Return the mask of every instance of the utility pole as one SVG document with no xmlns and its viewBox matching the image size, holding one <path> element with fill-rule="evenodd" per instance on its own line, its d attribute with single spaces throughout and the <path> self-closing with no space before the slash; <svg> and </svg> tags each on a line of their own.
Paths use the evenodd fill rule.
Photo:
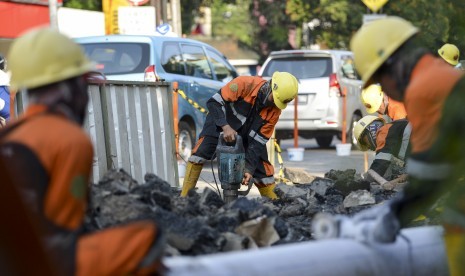
<svg viewBox="0 0 465 276">
<path fill-rule="evenodd" d="M 161 12 L 162 6 L 161 8 L 160 0 L 150 0 L 150 5 L 154 7 L 155 7 L 155 18 L 156 26 L 158 26 L 162 24 L 163 23 L 162 14 L 162 10 Z"/>
<path fill-rule="evenodd" d="M 181 38 L 182 34 L 181 14 L 180 1 L 181 0 L 170 0 L 171 8 L 171 16 L 173 32 L 174 32 L 180 36 Z"/>
<path fill-rule="evenodd" d="M 57 11 L 57 0 L 49 0 L 49 8 L 50 26 L 51 28 L 56 29 L 58 30 L 58 26 Z"/>
<path fill-rule="evenodd" d="M 162 23 L 167 23 L 167 0 L 160 0 L 161 4 L 161 15 Z"/>
<path fill-rule="evenodd" d="M 172 27 L 172 31 L 182 37 L 181 11 L 180 0 L 170 0 L 168 4 L 168 0 L 150 0 L 150 5 L 155 7 L 156 27 L 164 23 L 170 23 L 171 27 Z"/>
</svg>

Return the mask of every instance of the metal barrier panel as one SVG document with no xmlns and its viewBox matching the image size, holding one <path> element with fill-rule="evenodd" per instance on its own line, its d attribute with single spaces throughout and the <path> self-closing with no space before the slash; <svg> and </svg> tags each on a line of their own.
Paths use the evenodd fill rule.
<svg viewBox="0 0 465 276">
<path fill-rule="evenodd" d="M 144 174 L 153 173 L 165 180 L 173 186 L 179 186 L 173 121 L 172 96 L 170 84 L 165 82 L 152 83 L 144 82 L 108 81 L 104 85 L 90 84 L 88 89 L 89 95 L 88 114 L 83 127 L 89 135 L 94 147 L 94 156 L 92 182 L 97 183 L 107 170 L 122 168 L 140 183 L 144 183 Z M 28 103 L 26 93 L 17 93 L 16 110 L 21 114 Z"/>
</svg>

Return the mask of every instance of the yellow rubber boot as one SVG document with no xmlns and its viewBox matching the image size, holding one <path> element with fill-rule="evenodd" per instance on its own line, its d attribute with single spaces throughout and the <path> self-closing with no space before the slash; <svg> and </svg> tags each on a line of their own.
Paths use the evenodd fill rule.
<svg viewBox="0 0 465 276">
<path fill-rule="evenodd" d="M 189 191 L 195 187 L 198 180 L 203 167 L 203 164 L 198 164 L 190 162 L 187 162 L 186 173 L 184 178 L 183 185 L 181 193 L 181 197 L 185 197 Z"/>
<path fill-rule="evenodd" d="M 276 199 L 278 198 L 274 191 L 276 184 L 272 184 L 264 187 L 259 187 L 258 189 L 261 195 L 262 196 L 267 197 L 271 199 Z"/>
<path fill-rule="evenodd" d="M 449 266 L 449 270 L 450 276 L 460 276 L 465 275 L 465 269 L 464 265 L 465 257 L 465 233 L 449 233 L 446 226 L 446 231 L 444 237 Z"/>
</svg>

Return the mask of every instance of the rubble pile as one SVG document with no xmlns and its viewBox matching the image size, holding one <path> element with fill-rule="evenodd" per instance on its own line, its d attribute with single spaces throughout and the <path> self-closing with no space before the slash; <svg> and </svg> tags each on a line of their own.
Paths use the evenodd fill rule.
<svg viewBox="0 0 465 276">
<path fill-rule="evenodd" d="M 86 230 L 91 231 L 105 228 L 139 219 L 153 219 L 163 230 L 166 235 L 168 246 L 166 255 L 196 255 L 247 249 L 266 246 L 312 240 L 311 221 L 314 215 L 319 212 L 326 212 L 334 214 L 352 214 L 392 197 L 396 192 L 384 190 L 375 184 L 366 182 L 353 170 L 340 171 L 332 170 L 327 173 L 324 178 L 314 177 L 303 171 L 287 169 L 286 174 L 288 182 L 277 185 L 275 191 L 280 199 L 274 201 L 264 198 L 242 197 L 226 205 L 217 192 L 207 188 L 201 193 L 191 190 L 186 198 L 179 197 L 180 189 L 172 187 L 166 182 L 153 174 L 146 174 L 144 183 L 139 184 L 122 170 L 109 171 L 97 184 L 92 187 L 90 204 L 86 219 Z"/>
</svg>

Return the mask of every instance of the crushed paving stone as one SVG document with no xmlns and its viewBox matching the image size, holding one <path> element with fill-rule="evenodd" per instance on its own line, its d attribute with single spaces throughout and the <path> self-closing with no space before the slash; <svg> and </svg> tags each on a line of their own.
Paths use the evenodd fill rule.
<svg viewBox="0 0 465 276">
<path fill-rule="evenodd" d="M 139 184 L 122 169 L 108 171 L 97 184 L 92 185 L 90 203 L 85 222 L 85 228 L 88 232 L 140 219 L 149 219 L 155 221 L 167 237 L 167 244 L 166 256 L 185 255 L 191 256 L 256 248 L 258 244 L 267 244 L 263 237 L 255 241 L 253 237 L 238 233 L 239 226 L 246 225 L 259 218 L 264 219 L 273 226 L 278 237 L 271 235 L 272 245 L 291 243 L 312 240 L 311 223 L 313 216 L 319 212 L 350 215 L 395 196 L 396 191 L 387 191 L 374 183 L 367 183 L 353 170 L 338 171 L 330 170 L 324 178 L 316 177 L 308 183 L 301 183 L 297 185 L 277 184 L 275 191 L 279 197 L 276 201 L 265 198 L 253 198 L 241 197 L 226 205 L 216 191 L 207 188 L 201 193 L 191 190 L 185 198 L 179 197 L 180 189 L 172 187 L 165 181 L 153 174 L 146 174 L 144 183 Z M 347 209 L 343 206 L 348 194 L 354 197 Z M 357 204 L 358 199 L 362 204 Z"/>
</svg>

